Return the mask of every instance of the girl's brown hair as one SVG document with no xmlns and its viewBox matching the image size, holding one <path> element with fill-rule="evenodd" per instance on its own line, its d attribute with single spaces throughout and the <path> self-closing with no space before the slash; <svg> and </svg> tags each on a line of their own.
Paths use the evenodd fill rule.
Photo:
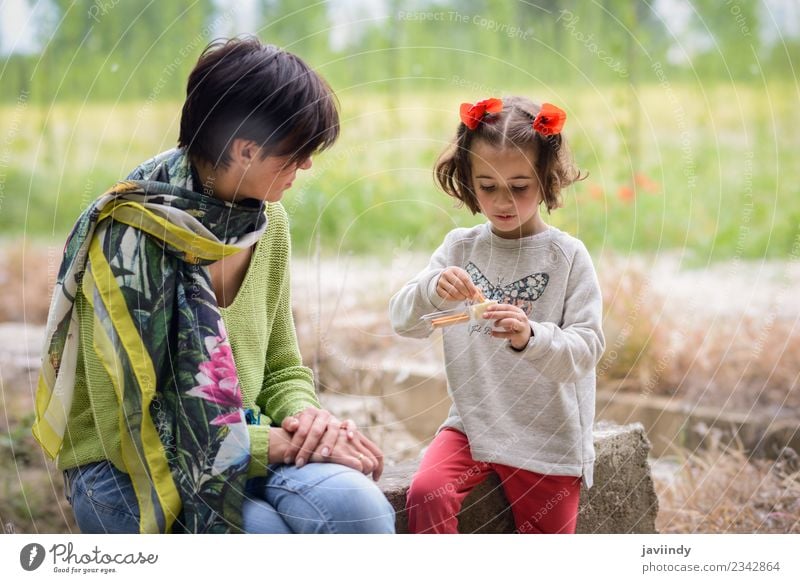
<svg viewBox="0 0 800 583">
<path fill-rule="evenodd" d="M 459 126 L 455 139 L 440 156 L 435 164 L 434 178 L 439 187 L 468 207 L 473 214 L 478 214 L 480 210 L 472 182 L 470 153 L 473 144 L 477 139 L 497 148 L 532 148 L 535 161 L 535 171 L 548 212 L 562 206 L 560 191 L 575 182 L 586 178 L 575 165 L 565 140 L 561 134 L 545 136 L 534 130 L 532 124 L 540 109 L 539 105 L 523 97 L 514 96 L 503 98 L 503 109 L 499 113 L 486 115 L 475 130 L 470 130 L 463 122 Z"/>
</svg>

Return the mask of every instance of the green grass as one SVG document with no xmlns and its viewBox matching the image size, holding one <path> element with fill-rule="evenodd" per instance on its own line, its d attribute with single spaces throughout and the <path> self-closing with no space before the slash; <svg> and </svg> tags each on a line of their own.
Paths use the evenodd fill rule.
<svg viewBox="0 0 800 583">
<path fill-rule="evenodd" d="M 9 428 L 0 434 L 0 526 L 5 533 L 54 533 L 77 532 L 72 514 L 63 492 L 63 479 L 61 473 L 54 468 L 52 462 L 44 462 L 44 454 L 29 431 L 33 420 L 33 413 L 12 411 Z"/>
<path fill-rule="evenodd" d="M 732 258 L 787 257 L 797 236 L 800 216 L 800 168 L 795 162 L 800 122 L 793 86 L 774 84 L 764 88 L 749 86 L 638 88 L 635 97 L 640 106 L 639 132 L 633 132 L 632 95 L 623 88 L 597 88 L 583 92 L 568 87 L 545 95 L 522 89 L 527 94 L 564 105 L 569 114 L 566 133 L 577 161 L 591 176 L 563 192 L 565 205 L 545 220 L 582 238 L 593 252 L 650 253 L 679 250 L 695 263 Z M 431 176 L 432 163 L 456 127 L 458 103 L 466 96 L 456 93 L 342 94 L 342 138 L 332 151 L 316 157 L 314 171 L 301 175 L 283 201 L 291 216 L 295 254 L 315 254 L 319 242 L 322 254 L 374 253 L 389 255 L 397 249 L 431 252 L 453 226 L 470 226 L 482 221 L 435 189 Z M 36 238 L 63 239 L 81 208 L 140 161 L 175 144 L 180 103 L 55 105 L 51 110 L 8 106 L 0 109 L 0 159 L 0 229 L 6 236 L 22 234 Z M 632 201 L 618 198 L 620 187 L 634 187 L 633 175 L 646 174 L 656 192 L 637 187 Z M 639 141 L 636 157 L 631 144 Z"/>
</svg>

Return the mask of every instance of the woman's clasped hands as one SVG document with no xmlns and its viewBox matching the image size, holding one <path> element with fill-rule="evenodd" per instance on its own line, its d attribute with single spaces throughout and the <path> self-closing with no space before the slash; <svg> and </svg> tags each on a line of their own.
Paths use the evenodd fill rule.
<svg viewBox="0 0 800 583">
<path fill-rule="evenodd" d="M 309 407 L 294 415 L 288 416 L 281 422 L 281 428 L 288 433 L 290 440 L 283 453 L 283 461 L 287 464 L 295 464 L 298 468 L 310 462 L 329 462 L 338 463 L 355 469 L 378 480 L 383 470 L 383 455 L 380 449 L 360 431 L 352 420 L 341 421 L 328 411 L 314 407 Z"/>
</svg>

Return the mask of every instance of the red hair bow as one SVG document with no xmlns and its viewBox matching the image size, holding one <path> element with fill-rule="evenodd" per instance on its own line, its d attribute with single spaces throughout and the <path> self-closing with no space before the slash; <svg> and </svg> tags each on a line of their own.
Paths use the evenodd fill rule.
<svg viewBox="0 0 800 583">
<path fill-rule="evenodd" d="M 543 103 L 540 110 L 532 124 L 533 129 L 543 135 L 554 135 L 560 133 L 566 120 L 566 113 L 556 106 L 549 103 Z"/>
<path fill-rule="evenodd" d="M 477 102 L 475 105 L 468 103 L 462 103 L 460 107 L 460 117 L 462 122 L 471 130 L 475 130 L 484 117 L 488 113 L 498 113 L 502 111 L 503 105 L 502 100 L 495 98 L 491 98 Z"/>
</svg>

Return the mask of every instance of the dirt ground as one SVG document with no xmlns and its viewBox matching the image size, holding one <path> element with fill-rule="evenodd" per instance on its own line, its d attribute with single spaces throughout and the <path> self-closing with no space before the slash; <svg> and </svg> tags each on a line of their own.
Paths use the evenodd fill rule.
<svg viewBox="0 0 800 583">
<path fill-rule="evenodd" d="M 797 386 L 800 367 L 800 294 L 800 262 L 730 262 L 701 268 L 681 269 L 681 255 L 665 255 L 655 258 L 602 258 L 596 263 L 604 294 L 607 348 L 624 352 L 618 338 L 633 343 L 631 360 L 614 362 L 602 382 L 622 384 L 629 390 L 649 381 L 657 391 L 722 409 L 762 407 L 766 412 L 800 419 L 800 393 Z M 428 262 L 425 256 L 399 252 L 387 260 L 338 257 L 320 262 L 297 256 L 293 265 L 293 303 L 301 349 L 308 364 L 318 372 L 321 402 L 341 417 L 352 417 L 381 444 L 392 443 L 390 464 L 417 456 L 425 441 L 409 433 L 386 406 L 361 388 L 357 373 L 349 380 L 325 378 L 332 363 L 340 369 L 356 369 L 366 363 L 403 364 L 434 374 L 442 370 L 441 345 L 438 334 L 425 341 L 400 339 L 391 332 L 387 308 L 389 297 Z M 0 390 L 3 412 L 0 416 L 0 520 L 8 532 L 67 532 L 75 528 L 58 473 L 33 441 L 29 431 L 43 325 L 47 312 L 50 263 L 58 264 L 49 249 L 18 245 L 0 254 Z M 662 505 L 658 528 L 666 532 L 797 532 L 800 521 L 800 474 L 790 452 L 777 463 L 750 459 L 744 452 L 687 455 L 685 459 L 653 460 L 654 476 Z M 739 483 L 740 489 L 725 488 L 728 505 L 699 496 L 713 473 Z"/>
</svg>

